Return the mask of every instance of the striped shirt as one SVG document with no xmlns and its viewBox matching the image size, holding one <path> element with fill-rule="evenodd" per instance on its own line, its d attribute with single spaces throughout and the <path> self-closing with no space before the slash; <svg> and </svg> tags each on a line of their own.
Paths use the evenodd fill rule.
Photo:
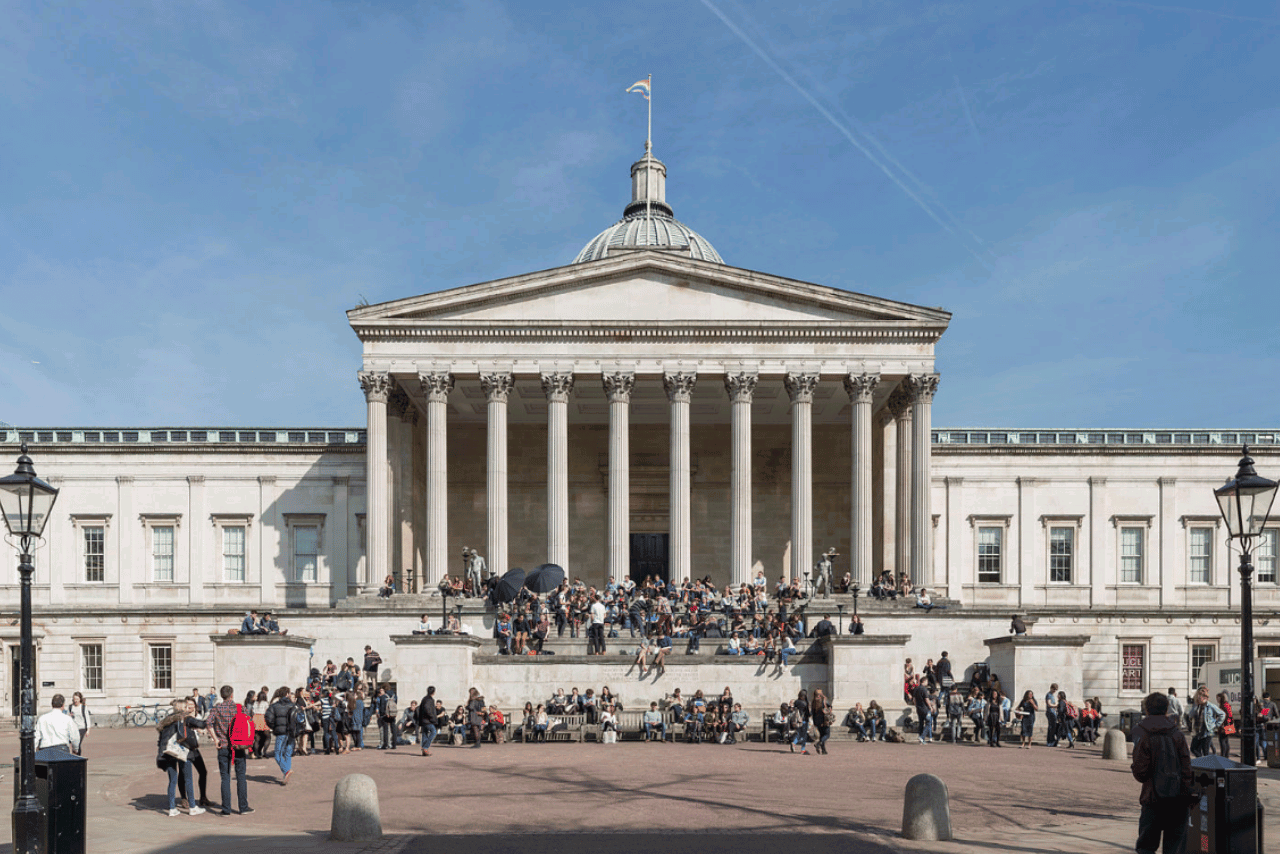
<svg viewBox="0 0 1280 854">
<path fill-rule="evenodd" d="M 233 700 L 225 700 L 212 708 L 207 720 L 209 728 L 213 731 L 216 747 L 220 749 L 230 747 L 229 738 L 229 732 L 237 711 L 241 707 Z"/>
<path fill-rule="evenodd" d="M 322 720 L 326 720 L 330 719 L 332 712 L 332 703 L 328 694 L 321 695 L 320 702 Z"/>
</svg>

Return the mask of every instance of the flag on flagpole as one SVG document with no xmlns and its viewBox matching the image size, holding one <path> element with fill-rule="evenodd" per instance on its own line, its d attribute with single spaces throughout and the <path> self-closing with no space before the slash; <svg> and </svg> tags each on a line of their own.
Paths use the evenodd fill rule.
<svg viewBox="0 0 1280 854">
<path fill-rule="evenodd" d="M 650 84 L 651 78 L 647 78 L 638 81 L 627 88 L 626 93 L 637 92 L 641 93 L 646 100 L 650 100 Z"/>
</svg>

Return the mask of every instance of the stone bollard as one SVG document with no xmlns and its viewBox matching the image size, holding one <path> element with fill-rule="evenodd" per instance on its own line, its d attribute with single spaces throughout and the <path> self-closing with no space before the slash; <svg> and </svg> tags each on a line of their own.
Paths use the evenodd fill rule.
<svg viewBox="0 0 1280 854">
<path fill-rule="evenodd" d="M 943 780 L 931 774 L 918 774 L 909 780 L 905 789 L 902 834 L 906 839 L 933 841 L 952 840 L 948 790 Z"/>
<path fill-rule="evenodd" d="M 1128 759 L 1127 742 L 1126 734 L 1120 729 L 1113 728 L 1106 731 L 1103 738 L 1103 759 L 1121 761 Z"/>
<path fill-rule="evenodd" d="M 376 783 L 371 777 L 361 774 L 348 774 L 335 785 L 330 840 L 346 842 L 367 842 L 379 840 L 382 836 L 378 796 Z"/>
</svg>

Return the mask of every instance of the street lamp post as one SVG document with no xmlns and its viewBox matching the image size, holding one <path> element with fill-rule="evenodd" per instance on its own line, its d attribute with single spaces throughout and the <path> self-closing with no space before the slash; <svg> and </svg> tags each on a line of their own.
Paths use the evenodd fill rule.
<svg viewBox="0 0 1280 854">
<path fill-rule="evenodd" d="M 12 810 L 14 854 L 42 854 L 46 850 L 47 836 L 46 816 L 35 793 L 34 752 L 35 697 L 31 589 L 34 567 L 31 554 L 35 541 L 40 538 L 58 493 L 56 489 L 38 478 L 27 452 L 27 446 L 23 443 L 14 474 L 0 479 L 0 508 L 9 534 L 16 539 L 20 554 L 19 569 L 21 585 L 20 696 L 20 763 L 19 789 Z"/>
<path fill-rule="evenodd" d="M 838 603 L 837 607 L 839 615 L 838 619 L 837 630 L 837 634 L 842 634 L 843 615 L 844 603 Z"/>
<path fill-rule="evenodd" d="M 852 586 L 852 592 L 854 611 L 854 616 L 858 616 L 858 601 L 860 590 L 859 586 L 856 581 Z"/>
<path fill-rule="evenodd" d="M 1254 651 L 1252 617 L 1251 577 L 1253 572 L 1251 554 L 1254 541 L 1263 533 L 1277 490 L 1277 482 L 1258 476 L 1246 444 L 1236 476 L 1214 492 L 1228 530 L 1229 538 L 1238 540 L 1241 552 L 1239 569 L 1241 588 L 1241 760 L 1248 765 L 1256 765 L 1256 722 L 1254 710 L 1253 666 Z"/>
</svg>

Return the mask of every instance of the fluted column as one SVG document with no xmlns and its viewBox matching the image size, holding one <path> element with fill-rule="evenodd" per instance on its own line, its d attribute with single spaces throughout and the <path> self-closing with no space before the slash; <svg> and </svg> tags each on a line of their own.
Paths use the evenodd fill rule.
<svg viewBox="0 0 1280 854">
<path fill-rule="evenodd" d="M 486 557 L 491 576 L 500 576 L 508 570 L 508 447 L 507 437 L 508 399 L 515 382 L 512 373 L 481 373 L 480 378 L 481 387 L 487 398 L 487 434 L 486 487 L 488 532 Z"/>
<path fill-rule="evenodd" d="M 870 584 L 873 564 L 872 502 L 872 400 L 880 375 L 864 373 L 860 375 L 851 374 L 844 379 L 844 386 L 850 398 L 852 411 L 852 471 L 851 522 L 851 576 L 855 582 L 865 587 Z"/>
<path fill-rule="evenodd" d="M 691 576 L 691 517 L 690 400 L 697 381 L 696 372 L 664 373 L 664 387 L 670 402 L 670 549 L 669 564 L 672 578 L 680 580 Z"/>
<path fill-rule="evenodd" d="M 392 571 L 399 581 L 399 590 L 410 593 L 421 580 L 414 577 L 413 443 L 419 412 L 402 389 L 397 388 L 388 403 L 389 411 L 400 422 L 395 427 L 395 443 L 389 443 L 389 453 L 394 455 L 390 474 L 392 517 Z"/>
<path fill-rule="evenodd" d="M 939 382 L 938 374 L 910 375 L 907 380 L 912 396 L 912 464 L 911 561 L 913 584 L 932 587 L 932 541 L 933 523 L 931 509 L 931 404 Z"/>
<path fill-rule="evenodd" d="M 432 592 L 447 574 L 448 558 L 447 402 L 454 385 L 454 375 L 448 372 L 431 372 L 418 374 L 421 391 L 427 401 L 427 485 L 426 494 L 427 546 L 425 591 Z"/>
<path fill-rule="evenodd" d="M 752 558 L 752 426 L 751 409 L 754 391 L 758 378 L 754 373 L 739 372 L 724 376 L 725 389 L 731 401 L 731 443 L 732 468 L 731 477 L 731 582 L 734 588 L 751 580 Z"/>
<path fill-rule="evenodd" d="M 541 380 L 548 403 L 547 546 L 548 561 L 564 567 L 568 566 L 569 544 L 568 516 L 569 506 L 568 481 L 568 444 L 567 405 L 574 386 L 574 373 L 543 373 Z"/>
<path fill-rule="evenodd" d="M 608 575 L 619 581 L 628 576 L 630 567 L 629 403 L 635 380 L 634 374 L 629 372 L 603 373 L 602 381 L 609 404 L 608 511 Z"/>
<path fill-rule="evenodd" d="M 896 573 L 910 575 L 911 571 L 911 508 L 912 420 L 911 399 L 905 379 L 890 397 L 887 406 L 895 421 L 895 504 L 893 511 L 894 564 Z"/>
<path fill-rule="evenodd" d="M 367 403 L 366 460 L 366 503 L 367 549 L 364 577 L 359 580 L 361 591 L 376 587 L 390 567 L 390 520 L 387 442 L 387 403 L 391 388 L 391 378 L 389 372 L 363 371 L 357 375 Z"/>
<path fill-rule="evenodd" d="M 803 580 L 813 558 L 812 532 L 813 528 L 812 499 L 812 408 L 813 394 L 819 378 L 814 374 L 788 373 L 784 378 L 784 385 L 792 403 L 792 460 L 793 464 L 791 500 L 792 532 L 791 574 L 793 578 Z"/>
</svg>

